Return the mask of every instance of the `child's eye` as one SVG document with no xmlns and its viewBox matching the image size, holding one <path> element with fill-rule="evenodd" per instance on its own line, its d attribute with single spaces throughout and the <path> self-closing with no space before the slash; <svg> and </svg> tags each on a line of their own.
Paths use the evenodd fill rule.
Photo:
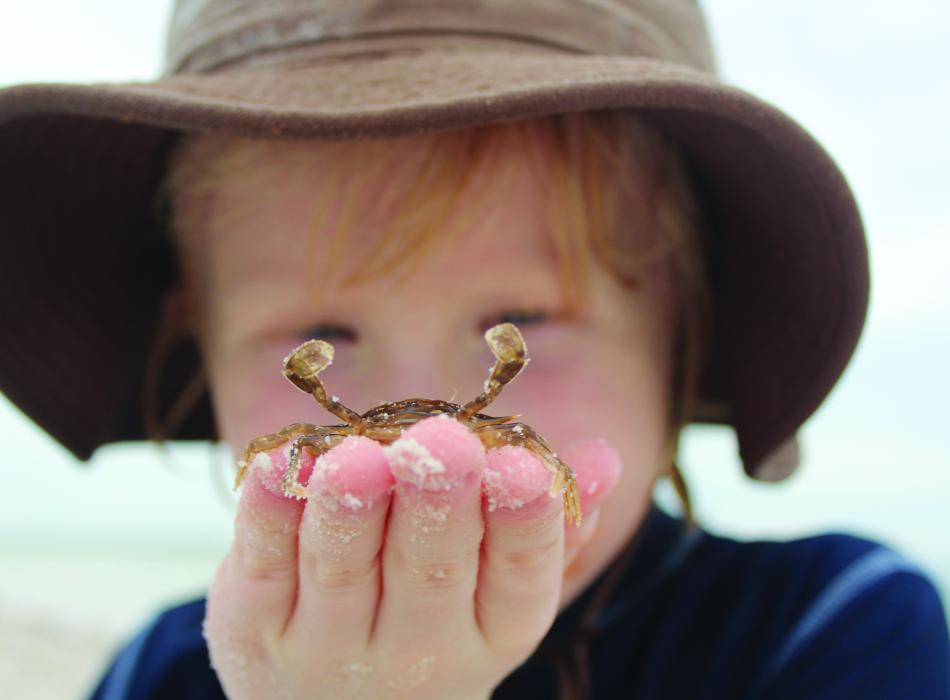
<svg viewBox="0 0 950 700">
<path fill-rule="evenodd" d="M 321 323 L 306 328 L 299 334 L 307 340 L 314 339 L 355 342 L 358 336 L 353 330 L 341 324 L 333 323 Z"/>
<path fill-rule="evenodd" d="M 546 320 L 550 317 L 546 312 L 534 310 L 511 310 L 490 318 L 482 324 L 484 330 L 501 323 L 512 323 L 519 327 L 541 322 Z"/>
</svg>

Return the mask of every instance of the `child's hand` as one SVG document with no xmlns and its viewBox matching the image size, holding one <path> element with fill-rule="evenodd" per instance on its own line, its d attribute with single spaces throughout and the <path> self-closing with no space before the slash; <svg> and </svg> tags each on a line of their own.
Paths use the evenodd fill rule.
<svg viewBox="0 0 950 700">
<path fill-rule="evenodd" d="M 219 569 L 208 599 L 206 630 L 212 663 L 230 698 L 391 698 L 483 699 L 536 649 L 557 615 L 565 562 L 565 536 L 561 498 L 547 496 L 551 474 L 531 452 L 511 446 L 487 453 L 473 433 L 457 421 L 436 417 L 419 422 L 387 449 L 366 437 L 350 437 L 316 461 L 306 504 L 279 495 L 280 470 L 286 466 L 279 449 L 271 453 L 274 471 L 252 468 L 240 500 L 233 547 Z M 620 472 L 616 452 L 596 440 L 569 451 L 583 493 L 605 495 Z M 570 528 L 568 550 L 575 553 L 593 532 L 593 512 L 585 512 L 585 528 Z M 597 488 L 585 473 L 594 473 L 602 488 Z M 585 496 L 586 510 L 596 504 Z"/>
</svg>

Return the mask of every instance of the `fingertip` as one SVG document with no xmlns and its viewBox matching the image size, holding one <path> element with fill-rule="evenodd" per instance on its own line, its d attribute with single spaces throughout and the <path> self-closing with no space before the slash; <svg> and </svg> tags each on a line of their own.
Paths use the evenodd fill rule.
<svg viewBox="0 0 950 700">
<path fill-rule="evenodd" d="M 296 553 L 297 533 L 305 504 L 301 501 L 276 493 L 265 484 L 260 471 L 252 470 L 247 479 L 235 516 L 232 566 L 236 567 L 236 573 L 243 582 L 269 579 L 292 580 L 296 567 Z"/>
<path fill-rule="evenodd" d="M 247 557 L 249 551 L 252 558 L 260 558 L 260 552 L 266 550 L 271 554 L 277 554 L 278 550 L 289 549 L 296 536 L 296 532 L 304 509 L 304 502 L 275 492 L 264 483 L 261 474 L 252 472 L 249 476 L 239 504 L 234 523 L 235 546 L 241 551 L 243 557 Z"/>
<path fill-rule="evenodd" d="M 287 499 L 296 500 L 284 493 L 283 480 L 289 463 L 290 441 L 282 446 L 266 452 L 257 453 L 249 465 L 249 473 L 259 475 L 260 483 L 274 495 Z M 303 486 L 307 484 L 311 477 L 315 459 L 314 455 L 306 449 L 301 449 L 299 458 L 300 468 L 298 476 L 298 483 Z"/>
<path fill-rule="evenodd" d="M 379 443 L 365 436 L 349 436 L 332 449 L 318 458 L 314 463 L 307 490 L 320 497 L 322 502 L 335 508 L 341 506 L 352 512 L 372 508 L 373 504 L 390 492 L 394 481 L 386 454 Z"/>
<path fill-rule="evenodd" d="M 529 450 L 518 446 L 504 446 L 488 451 L 485 470 L 482 475 L 483 490 L 486 497 L 489 512 L 502 508 L 513 511 L 518 510 L 530 503 L 537 501 L 539 497 L 548 493 L 551 482 L 551 473 L 539 457 Z"/>
<path fill-rule="evenodd" d="M 400 438 L 384 449 L 394 476 L 400 481 L 408 482 L 423 490 L 430 491 L 447 491 L 465 482 L 469 476 L 479 474 L 483 471 L 486 461 L 486 454 L 481 442 L 469 428 L 444 413 L 418 422 L 403 433 Z"/>
<path fill-rule="evenodd" d="M 495 645 L 519 645 L 525 638 L 538 639 L 553 621 L 560 593 L 563 568 L 564 526 L 562 498 L 549 495 L 552 473 L 535 453 L 521 446 L 504 446 L 488 451 L 488 462 L 482 480 L 488 506 L 485 516 L 485 534 L 482 545 L 477 596 L 478 621 L 483 635 Z"/>
<path fill-rule="evenodd" d="M 240 500 L 240 510 L 249 510 L 255 512 L 290 511 L 299 510 L 303 503 L 298 499 L 285 495 L 281 483 L 282 474 L 276 475 L 261 468 L 250 468 L 242 486 Z"/>
<path fill-rule="evenodd" d="M 622 472 L 622 461 L 619 453 L 605 438 L 592 438 L 574 442 L 562 453 L 562 458 L 574 471 L 582 506 L 585 512 L 604 500 L 616 485 Z"/>
</svg>

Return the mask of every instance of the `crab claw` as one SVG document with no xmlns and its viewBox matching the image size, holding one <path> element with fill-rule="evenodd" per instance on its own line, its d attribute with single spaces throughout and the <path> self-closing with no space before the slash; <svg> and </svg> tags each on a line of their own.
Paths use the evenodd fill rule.
<svg viewBox="0 0 950 700">
<path fill-rule="evenodd" d="M 492 352 L 498 360 L 504 363 L 516 362 L 525 358 L 525 344 L 522 336 L 516 326 L 510 323 L 503 323 L 494 326 L 487 330 L 484 337 Z"/>
<path fill-rule="evenodd" d="M 467 420 L 495 399 L 505 385 L 515 378 L 528 362 L 524 340 L 516 326 L 510 323 L 502 323 L 489 328 L 484 335 L 485 339 L 496 359 L 489 378 L 485 381 L 482 393 L 464 406 L 459 415 L 460 419 Z"/>
<path fill-rule="evenodd" d="M 292 351 L 284 361 L 283 375 L 300 389 L 311 394 L 317 386 L 315 379 L 317 375 L 332 363 L 334 355 L 333 347 L 328 342 L 321 340 L 309 340 Z"/>
<path fill-rule="evenodd" d="M 490 382 L 496 382 L 502 386 L 513 380 L 527 364 L 526 347 L 523 337 L 517 327 L 510 323 L 504 323 L 493 326 L 485 334 L 485 339 L 497 361 L 490 378 Z"/>
</svg>

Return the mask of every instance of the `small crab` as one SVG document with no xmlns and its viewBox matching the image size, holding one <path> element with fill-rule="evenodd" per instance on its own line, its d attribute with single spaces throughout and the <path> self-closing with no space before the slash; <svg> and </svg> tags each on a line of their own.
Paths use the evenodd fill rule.
<svg viewBox="0 0 950 700">
<path fill-rule="evenodd" d="M 509 422 L 521 416 L 493 417 L 477 412 L 496 399 L 504 386 L 514 379 L 528 362 L 524 340 L 517 327 L 510 323 L 501 323 L 487 330 L 485 338 L 496 360 L 481 394 L 463 406 L 438 399 L 410 399 L 378 405 L 361 415 L 340 403 L 338 397 L 329 395 L 318 374 L 332 363 L 334 352 L 332 345 L 322 340 L 310 340 L 296 348 L 284 361 L 283 375 L 301 390 L 311 395 L 326 409 L 345 422 L 339 425 L 319 426 L 308 423 L 294 423 L 273 434 L 264 435 L 249 442 L 238 465 L 234 489 L 239 486 L 256 455 L 290 442 L 287 469 L 283 477 L 282 488 L 288 497 L 307 498 L 307 490 L 298 482 L 301 450 L 306 448 L 318 457 L 352 434 L 366 436 L 384 445 L 393 443 L 405 429 L 428 417 L 444 414 L 456 419 L 471 429 L 487 449 L 508 445 L 523 446 L 537 455 L 553 474 L 550 493 L 553 497 L 563 488 L 563 500 L 566 520 L 580 526 L 582 517 L 578 491 L 574 473 L 532 428 L 520 422 Z"/>
</svg>

